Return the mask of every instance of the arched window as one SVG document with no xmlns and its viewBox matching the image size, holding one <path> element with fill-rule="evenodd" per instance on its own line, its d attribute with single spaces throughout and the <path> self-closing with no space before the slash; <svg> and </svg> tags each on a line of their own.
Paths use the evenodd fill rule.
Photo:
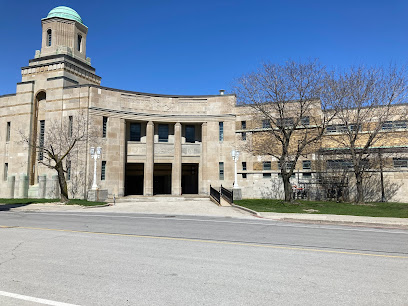
<svg viewBox="0 0 408 306">
<path fill-rule="evenodd" d="M 78 41 L 77 50 L 80 52 L 82 52 L 82 36 L 80 35 L 78 35 Z"/>
<path fill-rule="evenodd" d="M 52 31 L 53 30 L 49 29 L 47 31 L 47 46 L 51 46 L 52 42 Z"/>
</svg>

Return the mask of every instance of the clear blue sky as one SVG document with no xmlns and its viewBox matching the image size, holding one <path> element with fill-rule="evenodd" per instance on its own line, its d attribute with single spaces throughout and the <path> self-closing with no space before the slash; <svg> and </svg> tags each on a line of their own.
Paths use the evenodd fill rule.
<svg viewBox="0 0 408 306">
<path fill-rule="evenodd" d="M 341 67 L 360 63 L 379 65 L 394 62 L 404 64 L 408 62 L 408 1 L 404 0 L 334 0 L 316 1 L 312 0 L 248 1 L 233 0 L 179 1 L 164 0 L 102 1 L 0 0 L 0 32 L 1 36 L 0 61 L 0 95 L 15 92 L 15 84 L 21 80 L 20 67 L 28 65 L 28 60 L 34 57 L 35 50 L 41 47 L 41 21 L 52 8 L 61 5 L 69 6 L 77 11 L 88 28 L 87 52 L 98 75 L 102 77 L 102 86 L 128 90 L 166 94 L 217 94 L 219 89 L 229 90 L 234 78 L 253 70 L 263 61 L 281 63 L 288 59 L 319 58 L 324 65 Z"/>
</svg>

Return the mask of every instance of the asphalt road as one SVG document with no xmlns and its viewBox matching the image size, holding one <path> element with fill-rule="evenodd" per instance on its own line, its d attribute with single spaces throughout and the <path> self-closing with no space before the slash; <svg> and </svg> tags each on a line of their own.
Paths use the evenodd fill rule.
<svg viewBox="0 0 408 306">
<path fill-rule="evenodd" d="M 128 214 L 18 212 L 0 212 L 0 305 L 191 305 L 408 305 L 408 230 L 303 224 L 248 219 L 214 218 Z"/>
</svg>

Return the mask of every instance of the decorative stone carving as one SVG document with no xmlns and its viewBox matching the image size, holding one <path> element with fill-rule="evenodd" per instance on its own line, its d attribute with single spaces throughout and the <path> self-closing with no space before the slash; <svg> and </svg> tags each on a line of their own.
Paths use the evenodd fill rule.
<svg viewBox="0 0 408 306">
<path fill-rule="evenodd" d="M 160 155 L 173 156 L 174 154 L 174 144 L 172 144 L 156 143 L 154 146 L 154 154 L 156 155 Z"/>
<path fill-rule="evenodd" d="M 200 156 L 201 152 L 201 144 L 183 144 L 182 147 L 182 155 L 185 156 Z"/>
<path fill-rule="evenodd" d="M 144 143 L 138 143 L 128 142 L 128 155 L 146 155 L 146 144 Z"/>
</svg>

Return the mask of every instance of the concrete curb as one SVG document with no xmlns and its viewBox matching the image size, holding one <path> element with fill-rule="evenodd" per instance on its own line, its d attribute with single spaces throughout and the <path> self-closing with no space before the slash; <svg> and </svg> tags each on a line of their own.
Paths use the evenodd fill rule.
<svg viewBox="0 0 408 306">
<path fill-rule="evenodd" d="M 245 207 L 240 206 L 232 203 L 231 206 L 245 211 L 250 213 L 258 217 L 264 218 L 263 217 L 259 212 L 258 212 Z"/>
</svg>

